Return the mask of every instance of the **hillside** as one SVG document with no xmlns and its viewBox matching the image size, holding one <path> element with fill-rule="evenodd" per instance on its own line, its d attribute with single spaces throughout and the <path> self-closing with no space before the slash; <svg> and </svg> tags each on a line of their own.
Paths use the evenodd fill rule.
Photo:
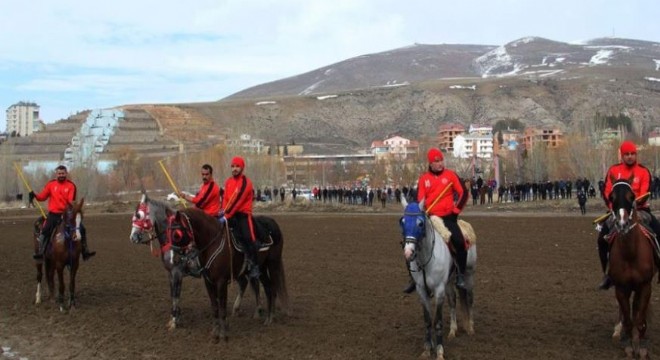
<svg viewBox="0 0 660 360">
<path fill-rule="evenodd" d="M 219 138 L 247 133 L 265 140 L 267 144 L 304 143 L 307 153 L 332 153 L 363 150 L 372 142 L 395 134 L 416 139 L 433 136 L 440 125 L 448 122 L 493 124 L 501 119 L 517 119 L 527 125 L 556 125 L 569 132 L 576 129 L 588 129 L 595 114 L 625 114 L 633 120 L 634 133 L 641 137 L 660 124 L 660 44 L 636 40 L 610 38 L 596 39 L 584 44 L 569 44 L 530 36 L 501 46 L 485 45 L 417 45 L 353 58 L 299 75 L 246 89 L 216 102 L 184 104 L 117 106 L 127 110 L 143 112 L 158 125 L 151 138 L 153 145 L 174 153 L 179 143 L 187 150 L 201 149 L 218 142 Z M 66 126 L 77 119 L 68 120 L 48 126 L 45 132 L 28 140 L 16 140 L 15 144 L 24 142 L 44 144 L 49 140 L 49 153 L 66 146 L 61 140 L 70 135 L 71 127 Z M 17 153 L 26 152 L 29 146 L 22 144 Z"/>
</svg>

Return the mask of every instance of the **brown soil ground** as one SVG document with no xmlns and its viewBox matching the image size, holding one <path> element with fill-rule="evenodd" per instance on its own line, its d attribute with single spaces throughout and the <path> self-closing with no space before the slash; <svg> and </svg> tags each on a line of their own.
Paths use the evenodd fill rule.
<svg viewBox="0 0 660 360">
<path fill-rule="evenodd" d="M 5 212 L 1 219 L 0 266 L 3 289 L 0 293 L 0 343 L 6 354 L 31 359 L 414 359 L 421 355 L 424 332 L 422 310 L 416 295 L 402 295 L 401 290 L 408 280 L 401 252 L 397 221 L 400 214 L 393 208 L 388 212 L 369 214 L 313 213 L 272 213 L 281 226 L 285 237 L 284 259 L 293 314 L 278 312 L 273 325 L 264 326 L 250 315 L 254 309 L 254 296 L 248 293 L 240 316 L 230 318 L 229 342 L 211 343 L 210 305 L 201 279 L 185 278 L 182 296 L 182 327 L 170 333 L 164 328 L 169 317 L 169 291 L 166 274 L 159 260 L 151 256 L 147 247 L 128 242 L 131 216 L 128 212 L 88 214 L 86 221 L 91 247 L 99 253 L 93 260 L 82 264 L 78 276 L 78 307 L 67 313 L 60 313 L 51 300 L 36 307 L 33 303 L 36 288 L 30 235 L 32 216 Z M 479 238 L 479 258 L 476 278 L 475 335 L 469 338 L 464 332 L 444 345 L 447 359 L 619 359 L 623 352 L 610 337 L 616 316 L 614 293 L 594 290 L 601 277 L 591 221 L 598 213 L 582 216 L 574 212 L 535 214 L 468 211 L 462 218 L 472 223 Z M 660 329 L 653 321 L 648 332 L 653 342 Z M 230 288 L 230 302 L 238 287 Z M 653 306 L 659 302 L 658 295 L 652 295 Z"/>
</svg>

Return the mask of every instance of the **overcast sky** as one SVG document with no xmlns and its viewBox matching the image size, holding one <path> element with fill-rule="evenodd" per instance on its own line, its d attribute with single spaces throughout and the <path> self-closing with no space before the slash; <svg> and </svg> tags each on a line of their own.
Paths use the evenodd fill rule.
<svg viewBox="0 0 660 360">
<path fill-rule="evenodd" d="M 417 43 L 434 44 L 478 44 L 501 45 L 526 36 L 538 36 L 558 41 L 571 42 L 611 36 L 660 42 L 660 7 L 657 0 L 557 0 L 546 2 L 535 0 L 450 0 L 337 0 L 327 1 L 305 0 L 123 0 L 101 1 L 79 0 L 0 0 L 0 105 L 5 109 L 19 101 L 32 101 L 41 106 L 41 118 L 49 124 L 80 110 L 111 107 L 125 104 L 215 101 L 249 87 L 303 73 L 359 55 L 385 51 Z M 6 130 L 5 113 L 0 116 L 0 131 Z"/>
</svg>

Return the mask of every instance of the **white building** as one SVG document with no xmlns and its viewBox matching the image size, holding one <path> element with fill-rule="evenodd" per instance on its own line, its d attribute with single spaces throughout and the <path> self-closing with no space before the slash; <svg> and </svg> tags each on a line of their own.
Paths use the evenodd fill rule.
<svg viewBox="0 0 660 360">
<path fill-rule="evenodd" d="M 7 128 L 6 132 L 10 136 L 14 135 L 23 137 L 28 136 L 39 130 L 41 127 L 41 122 L 39 118 L 39 111 L 40 107 L 35 103 L 22 101 L 10 106 L 6 111 L 6 120 Z"/>
<path fill-rule="evenodd" d="M 493 142 L 492 127 L 488 126 L 478 126 L 470 125 L 470 132 L 467 134 L 461 134 L 456 136 L 454 140 L 454 145 L 453 156 L 459 158 L 470 158 L 493 159 Z"/>
<path fill-rule="evenodd" d="M 378 157 L 389 154 L 396 158 L 405 159 L 410 155 L 417 154 L 419 150 L 419 145 L 417 141 L 413 141 L 399 136 L 395 136 L 381 141 L 372 141 L 370 152 Z"/>
</svg>

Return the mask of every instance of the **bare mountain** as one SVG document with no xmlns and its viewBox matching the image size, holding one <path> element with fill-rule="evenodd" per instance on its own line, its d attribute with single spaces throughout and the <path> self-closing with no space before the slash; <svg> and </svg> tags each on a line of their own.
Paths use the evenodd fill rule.
<svg viewBox="0 0 660 360">
<path fill-rule="evenodd" d="M 155 120 L 161 130 L 154 136 L 153 145 L 165 148 L 160 142 L 183 143 L 188 149 L 203 147 L 217 142 L 219 137 L 248 133 L 271 144 L 304 143 L 308 153 L 334 153 L 366 149 L 371 142 L 396 134 L 415 139 L 432 138 L 440 125 L 448 122 L 493 124 L 502 119 L 517 119 L 527 125 L 556 125 L 569 132 L 575 129 L 589 129 L 596 114 L 625 114 L 633 120 L 633 133 L 641 138 L 660 124 L 660 44 L 641 40 L 602 38 L 579 44 L 571 44 L 535 37 L 517 39 L 502 46 L 480 45 L 417 45 L 353 58 L 299 75 L 246 89 L 219 101 L 207 103 L 125 106 L 136 111 L 144 111 Z"/>
</svg>

